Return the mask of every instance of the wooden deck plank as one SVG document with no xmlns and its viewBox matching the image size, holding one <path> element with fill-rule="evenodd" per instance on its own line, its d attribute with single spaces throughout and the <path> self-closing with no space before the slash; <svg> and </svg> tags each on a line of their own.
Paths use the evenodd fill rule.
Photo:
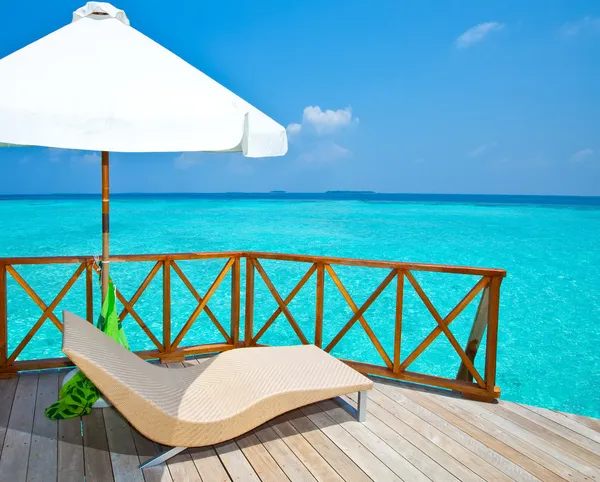
<svg viewBox="0 0 600 482">
<path fill-rule="evenodd" d="M 201 482 L 201 478 L 189 452 L 189 450 L 186 450 L 166 461 L 169 471 L 174 482 Z M 165 365 L 170 369 L 184 369 L 188 366 L 196 365 L 195 360 L 190 360 L 180 363 L 170 363 Z M 170 447 L 162 447 L 161 450 L 168 450 Z"/>
<path fill-rule="evenodd" d="M 565 480 L 542 465 L 537 463 L 519 451 L 501 441 L 486 431 L 480 428 L 470 420 L 468 421 L 461 418 L 456 414 L 452 412 L 444 402 L 448 398 L 440 395 L 431 396 L 418 390 L 406 390 L 405 394 L 408 396 L 418 397 L 419 403 L 425 407 L 441 416 L 446 420 L 486 445 L 488 447 L 521 467 L 534 476 L 541 480 L 555 482 L 559 482 Z M 515 479 L 520 480 L 515 475 Z"/>
<path fill-rule="evenodd" d="M 238 445 L 234 441 L 220 444 L 214 446 L 216 452 L 232 480 L 238 482 L 260 482 L 260 479 L 253 468 L 244 455 Z"/>
<path fill-rule="evenodd" d="M 82 417 L 84 456 L 85 478 L 86 482 L 111 482 L 114 480 L 110 454 L 104 418 L 102 409 L 92 409 L 92 412 L 86 416 Z"/>
<path fill-rule="evenodd" d="M 0 379 L 0 458 L 2 451 L 5 437 L 8 425 L 9 419 L 18 382 L 18 378 L 6 379 Z"/>
<path fill-rule="evenodd" d="M 569 435 L 573 432 L 594 442 L 597 444 L 589 447 L 600 447 L 600 421 L 576 415 L 557 412 L 551 410 L 520 404 L 517 406 L 526 409 L 554 423 L 549 425 L 560 430 L 556 425 L 569 429 Z M 504 402 L 509 409 L 513 405 L 518 405 L 508 402 Z M 539 418 L 535 417 L 539 424 L 544 424 Z M 589 449 L 598 451 L 598 448 L 593 448 Z M 528 412 L 520 412 L 525 414 L 529 416 Z M 580 436 L 575 439 L 581 440 Z"/>
<path fill-rule="evenodd" d="M 591 454 L 594 460 L 590 462 L 596 466 L 600 466 L 600 443 L 595 441 L 556 422 L 540 414 L 534 410 L 530 410 L 524 406 L 515 403 L 499 402 L 502 407 L 511 411 L 520 416 L 525 418 L 549 431 L 549 436 L 553 438 L 555 434 L 571 443 L 580 447 Z"/>
<path fill-rule="evenodd" d="M 548 410 L 553 412 L 558 415 L 561 415 L 586 427 L 594 431 L 595 432 L 600 433 L 600 420 L 591 418 L 586 416 L 578 415 L 569 413 L 565 413 L 552 410 Z M 542 410 L 547 410 L 545 409 L 539 409 Z M 576 431 L 576 429 L 572 429 Z"/>
<path fill-rule="evenodd" d="M 395 473 L 379 460 L 376 456 L 357 440 L 348 432 L 334 421 L 317 406 L 312 405 L 301 409 L 301 410 L 314 424 L 342 450 L 349 455 L 356 464 L 370 477 L 374 480 L 397 481 L 401 480 Z"/>
<path fill-rule="evenodd" d="M 59 434 L 58 453 L 58 482 L 81 482 L 84 478 L 84 459 L 81 428 L 81 418 L 72 418 L 74 419 L 59 420 L 58 425 Z"/>
<path fill-rule="evenodd" d="M 371 409 L 375 404 L 368 403 L 367 406 L 368 415 L 364 423 L 365 426 L 398 452 L 402 454 L 408 461 L 434 482 L 457 482 L 459 479 L 453 475 L 435 460 L 394 430 L 383 421 L 379 419 Z M 340 397 L 355 409 L 357 400 L 356 395 Z M 465 467 L 464 471 L 469 471 Z"/>
<path fill-rule="evenodd" d="M 131 431 L 136 450 L 140 463 L 144 463 L 149 459 L 159 454 L 162 450 L 156 443 L 148 439 L 138 432 L 135 428 L 131 427 Z M 173 480 L 167 466 L 163 464 L 142 469 L 142 471 L 145 482 L 173 482 Z"/>
<path fill-rule="evenodd" d="M 231 480 L 220 459 L 213 447 L 203 447 L 201 448 L 193 448 L 188 450 L 192 460 L 203 482 L 222 482 Z M 200 365 L 210 360 L 209 357 L 197 357 L 187 359 L 182 363 L 186 366 Z"/>
<path fill-rule="evenodd" d="M 571 467 L 557 460 L 547 453 L 506 431 L 488 419 L 465 408 L 456 403 L 453 398 L 448 397 L 444 402 L 444 407 L 461 418 L 509 446 L 535 462 L 553 472 L 557 475 L 566 480 L 583 480 L 584 476 L 576 471 Z"/>
<path fill-rule="evenodd" d="M 21 482 L 26 480 L 34 417 L 37 390 L 39 377 L 38 372 L 19 376 L 3 447 L 2 454 L 0 458 L 0 482 Z"/>
<path fill-rule="evenodd" d="M 174 482 L 200 482 L 201 478 L 189 452 L 189 450 L 186 450 L 167 460 L 166 463 L 172 478 Z M 170 449 L 171 447 L 161 446 L 160 451 L 165 451 Z"/>
<path fill-rule="evenodd" d="M 537 446 L 544 451 L 583 474 L 595 480 L 600 480 L 600 468 L 592 464 L 589 460 L 593 460 L 589 452 L 561 437 L 527 419 L 516 414 L 499 405 L 483 406 L 487 404 L 478 404 L 477 410 L 484 410 L 492 414 L 505 420 L 505 429 L 526 441 Z M 469 408 L 475 408 L 470 401 L 460 401 L 469 403 Z"/>
<path fill-rule="evenodd" d="M 544 440 L 549 441 L 554 445 L 566 452 L 572 454 L 582 460 L 600 469 L 600 457 L 592 452 L 569 440 L 558 433 L 539 424 L 531 418 L 527 418 L 516 412 L 507 408 L 504 404 L 499 404 L 494 406 L 494 412 L 499 415 L 509 420 L 539 437 Z"/>
<path fill-rule="evenodd" d="M 437 405 L 424 406 L 425 402 L 409 390 L 401 390 L 393 386 L 396 401 L 416 415 L 450 437 L 458 443 L 468 449 L 505 474 L 505 479 L 511 479 L 527 481 L 537 480 L 534 476 L 512 461 L 483 443 L 477 438 L 464 431 L 462 424 L 455 425 L 451 421 L 444 418 L 444 412 L 437 409 Z M 378 389 L 383 387 L 385 383 L 378 384 Z"/>
<path fill-rule="evenodd" d="M 225 482 L 231 480 L 220 459 L 213 447 L 205 447 L 199 448 L 190 449 L 190 454 L 199 473 L 203 482 Z"/>
<path fill-rule="evenodd" d="M 477 455 L 413 413 L 391 398 L 378 387 L 369 394 L 374 402 L 382 406 L 398 418 L 402 420 L 450 455 L 467 467 L 482 478 L 486 480 L 505 479 L 506 475 L 494 467 Z M 386 391 L 394 397 L 393 391 Z"/>
<path fill-rule="evenodd" d="M 269 453 L 281 468 L 286 475 L 292 482 L 303 481 L 314 481 L 316 480 L 309 471 L 293 452 L 279 437 L 270 425 L 266 424 L 254 430 L 257 437 Z M 259 477 L 262 474 L 258 473 Z"/>
<path fill-rule="evenodd" d="M 436 461 L 457 478 L 462 481 L 477 482 L 482 482 L 483 480 L 480 476 L 461 463 L 416 429 L 412 427 L 403 420 L 387 410 L 371 397 L 367 406 L 367 411 L 408 441 L 432 459 Z"/>
<path fill-rule="evenodd" d="M 318 405 L 323 411 L 361 443 L 398 476 L 403 480 L 408 481 L 415 481 L 426 482 L 431 480 L 402 456 L 402 455 L 387 444 L 375 434 L 357 420 L 339 405 L 331 400 L 319 403 Z"/>
<path fill-rule="evenodd" d="M 84 460 L 82 430 L 82 421 L 80 416 L 75 418 L 60 420 L 58 422 L 58 482 L 80 482 L 84 480 Z M 61 370 L 59 373 L 59 392 L 63 379 L 70 370 Z"/>
<path fill-rule="evenodd" d="M 322 456 L 318 452 L 293 426 L 289 421 L 282 417 L 278 417 L 270 422 L 270 425 L 285 444 L 292 450 L 305 466 L 318 481 L 323 481 L 342 482 L 343 480 L 340 476 Z"/>
<path fill-rule="evenodd" d="M 108 446 L 110 453 L 110 458 L 115 482 L 144 482 L 143 474 L 139 468 L 140 463 L 137 453 L 129 425 L 125 419 L 113 408 L 102 409 L 105 423 Z"/>
<path fill-rule="evenodd" d="M 525 443 L 520 445 L 524 453 L 538 461 L 542 460 L 546 467 L 554 471 L 558 470 L 561 476 L 569 479 L 580 480 L 587 478 L 594 478 L 596 472 L 588 464 L 580 462 L 575 456 L 565 452 L 550 442 L 539 437 L 507 419 L 497 414 L 481 403 L 456 398 L 451 401 L 452 405 L 463 408 L 468 417 L 478 416 L 488 424 L 494 424 L 499 428 L 505 441 L 509 439 L 517 439 Z M 540 456 L 540 452 L 546 456 Z"/>
<path fill-rule="evenodd" d="M 237 444 L 240 448 L 248 461 L 263 482 L 278 482 L 289 479 L 270 453 L 257 437 L 255 433 L 250 432 L 236 439 Z"/>
<path fill-rule="evenodd" d="M 349 456 L 341 449 L 328 437 L 307 417 L 300 410 L 295 410 L 284 415 L 283 416 L 305 439 L 333 468 L 345 481 L 353 481 L 366 482 L 371 480 Z"/>
<path fill-rule="evenodd" d="M 41 372 L 39 377 L 32 435 L 27 474 L 27 482 L 44 482 L 57 479 L 58 433 L 58 421 L 47 418 L 44 410 L 58 399 L 58 372 L 54 371 Z"/>
</svg>

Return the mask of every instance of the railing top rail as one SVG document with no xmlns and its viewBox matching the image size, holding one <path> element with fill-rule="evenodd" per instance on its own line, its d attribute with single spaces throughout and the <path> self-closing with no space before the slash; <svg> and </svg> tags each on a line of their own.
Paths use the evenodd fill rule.
<svg viewBox="0 0 600 482">
<path fill-rule="evenodd" d="M 314 263 L 377 268 L 385 268 L 403 270 L 436 272 L 497 277 L 505 277 L 507 272 L 503 269 L 421 263 L 416 263 L 380 260 L 367 260 L 355 258 L 346 258 L 308 255 L 245 251 L 230 251 L 226 252 L 167 253 L 163 254 L 111 255 L 111 262 L 131 262 L 172 260 L 176 261 L 206 259 L 219 259 L 237 257 L 246 257 L 271 260 Z M 0 258 L 0 265 L 66 264 L 83 263 L 93 259 L 92 255 L 86 256 L 62 256 L 40 257 L 10 257 Z"/>
<path fill-rule="evenodd" d="M 186 253 L 145 254 L 125 255 L 121 255 L 117 254 L 111 255 L 111 262 L 132 262 L 174 260 L 176 261 L 185 260 L 208 259 L 220 259 L 243 256 L 242 251 L 233 251 L 231 252 L 208 252 Z M 25 265 L 48 264 L 63 264 L 82 263 L 94 259 L 93 255 L 81 256 L 18 257 L 0 257 L 0 265 Z"/>
</svg>

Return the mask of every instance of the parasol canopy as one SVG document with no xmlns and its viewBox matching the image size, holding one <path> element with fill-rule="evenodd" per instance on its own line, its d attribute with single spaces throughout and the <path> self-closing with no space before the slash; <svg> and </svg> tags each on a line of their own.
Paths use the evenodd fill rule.
<svg viewBox="0 0 600 482">
<path fill-rule="evenodd" d="M 250 157 L 280 156 L 287 152 L 287 137 L 283 127 L 227 89 L 165 48 L 131 27 L 125 12 L 106 3 L 90 2 L 75 12 L 71 23 L 0 60 L 0 143 L 86 150 L 124 152 L 175 152 L 190 151 L 231 152 L 240 151 Z"/>
</svg>

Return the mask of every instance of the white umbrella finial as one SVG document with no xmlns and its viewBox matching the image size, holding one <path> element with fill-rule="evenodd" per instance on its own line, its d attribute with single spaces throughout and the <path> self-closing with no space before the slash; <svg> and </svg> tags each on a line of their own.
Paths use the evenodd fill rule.
<svg viewBox="0 0 600 482">
<path fill-rule="evenodd" d="M 76 10 L 73 14 L 73 18 L 72 22 L 75 22 L 83 18 L 90 17 L 99 19 L 106 18 L 114 18 L 129 26 L 130 24 L 129 20 L 123 10 L 119 9 L 108 3 L 104 2 L 88 2 L 86 5 Z"/>
</svg>

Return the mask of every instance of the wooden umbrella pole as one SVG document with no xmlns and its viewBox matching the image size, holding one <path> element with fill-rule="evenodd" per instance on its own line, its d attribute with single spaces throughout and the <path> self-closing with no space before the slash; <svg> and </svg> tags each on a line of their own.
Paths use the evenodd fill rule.
<svg viewBox="0 0 600 482">
<path fill-rule="evenodd" d="M 110 231 L 109 224 L 109 197 L 110 193 L 109 184 L 109 153 L 103 150 L 102 155 L 102 272 L 102 301 L 104 301 L 107 293 L 109 281 L 109 252 L 109 235 Z"/>
</svg>

